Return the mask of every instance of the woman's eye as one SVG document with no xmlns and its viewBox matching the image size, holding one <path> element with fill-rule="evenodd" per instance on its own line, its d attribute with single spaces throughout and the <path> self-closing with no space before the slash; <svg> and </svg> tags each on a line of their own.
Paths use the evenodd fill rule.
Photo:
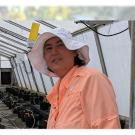
<svg viewBox="0 0 135 135">
<path fill-rule="evenodd" d="M 46 47 L 46 50 L 51 50 L 53 48 L 51 47 Z"/>
</svg>

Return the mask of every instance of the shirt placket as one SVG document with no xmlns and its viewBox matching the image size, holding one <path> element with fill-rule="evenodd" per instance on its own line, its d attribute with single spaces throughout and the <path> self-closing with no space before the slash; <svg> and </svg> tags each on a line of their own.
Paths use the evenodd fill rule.
<svg viewBox="0 0 135 135">
<path fill-rule="evenodd" d="M 54 101 L 52 102 L 54 103 L 52 107 L 53 111 L 52 115 L 52 119 L 50 120 L 51 124 L 50 123 L 51 127 L 52 128 L 56 128 L 56 124 L 57 124 L 59 118 L 58 117 L 59 113 L 60 109 L 59 111 L 61 104 L 62 106 L 62 101 L 67 91 L 71 80 L 69 79 L 72 77 L 73 73 L 72 74 L 73 70 L 70 74 L 70 77 L 69 74 L 67 78 L 66 76 L 66 80 L 64 77 L 64 80 L 60 81 L 59 82 L 57 86 L 57 91 L 58 93 L 54 96 L 56 96 Z M 68 81 L 68 85 L 67 83 Z"/>
<path fill-rule="evenodd" d="M 52 125 L 51 123 L 53 129 L 54 128 L 55 128 L 57 117 L 59 112 L 59 108 L 58 99 L 59 99 L 57 95 L 56 99 L 56 103 L 52 105 L 53 112 L 52 115 L 52 121 L 51 119 L 52 123 L 51 121 Z"/>
<path fill-rule="evenodd" d="M 54 111 L 53 118 L 53 128 L 55 128 L 58 118 L 59 111 L 61 103 L 62 100 L 66 92 L 66 88 L 63 89 L 62 87 L 61 91 L 62 91 L 61 95 L 58 91 L 58 95 L 56 97 L 56 103 L 53 107 Z M 60 95 L 59 96 L 59 94 L 60 94 Z"/>
</svg>

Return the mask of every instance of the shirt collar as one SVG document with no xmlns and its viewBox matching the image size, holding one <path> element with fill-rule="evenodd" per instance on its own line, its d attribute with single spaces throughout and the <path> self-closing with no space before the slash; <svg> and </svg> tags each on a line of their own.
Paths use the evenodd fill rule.
<svg viewBox="0 0 135 135">
<path fill-rule="evenodd" d="M 81 70 L 83 69 L 83 65 L 82 67 L 75 66 L 73 67 L 69 70 L 69 71 L 63 78 L 58 80 L 58 81 L 54 86 L 49 93 L 47 97 L 48 100 L 51 104 L 54 103 L 52 104 L 56 103 L 57 98 L 58 94 L 58 90 L 59 90 L 59 94 L 61 94 L 61 92 L 63 96 L 63 91 L 65 93 L 68 88 L 69 87 L 71 82 L 73 81 L 71 80 L 75 78 L 73 77 L 82 76 L 84 75 L 82 71 Z"/>
</svg>

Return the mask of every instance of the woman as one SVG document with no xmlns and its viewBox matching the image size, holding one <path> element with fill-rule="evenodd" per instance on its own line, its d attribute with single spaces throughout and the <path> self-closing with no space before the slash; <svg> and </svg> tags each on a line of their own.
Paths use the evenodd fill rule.
<svg viewBox="0 0 135 135">
<path fill-rule="evenodd" d="M 46 33 L 40 35 L 37 41 L 35 46 L 29 54 L 28 56 L 32 64 L 38 71 L 47 75 L 51 77 L 56 76 L 60 78 L 49 93 L 47 97 L 48 101 L 50 102 L 51 106 L 47 127 L 50 128 L 120 128 L 119 116 L 118 113 L 114 91 L 111 83 L 105 75 L 94 69 L 86 67 L 85 66 L 89 61 L 89 50 L 87 44 L 74 40 L 70 32 L 69 32 L 63 28 L 56 28 L 49 32 L 44 32 Z"/>
</svg>

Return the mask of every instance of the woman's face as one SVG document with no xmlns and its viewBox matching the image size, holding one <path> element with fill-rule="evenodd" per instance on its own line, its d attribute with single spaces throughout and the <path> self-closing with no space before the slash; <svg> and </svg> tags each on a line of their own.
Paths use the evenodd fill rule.
<svg viewBox="0 0 135 135">
<path fill-rule="evenodd" d="M 44 57 L 49 68 L 60 77 L 63 77 L 74 65 L 74 57 L 77 55 L 75 51 L 68 50 L 65 46 L 63 42 L 57 37 L 54 37 L 50 39 L 45 43 L 44 52 Z"/>
</svg>

